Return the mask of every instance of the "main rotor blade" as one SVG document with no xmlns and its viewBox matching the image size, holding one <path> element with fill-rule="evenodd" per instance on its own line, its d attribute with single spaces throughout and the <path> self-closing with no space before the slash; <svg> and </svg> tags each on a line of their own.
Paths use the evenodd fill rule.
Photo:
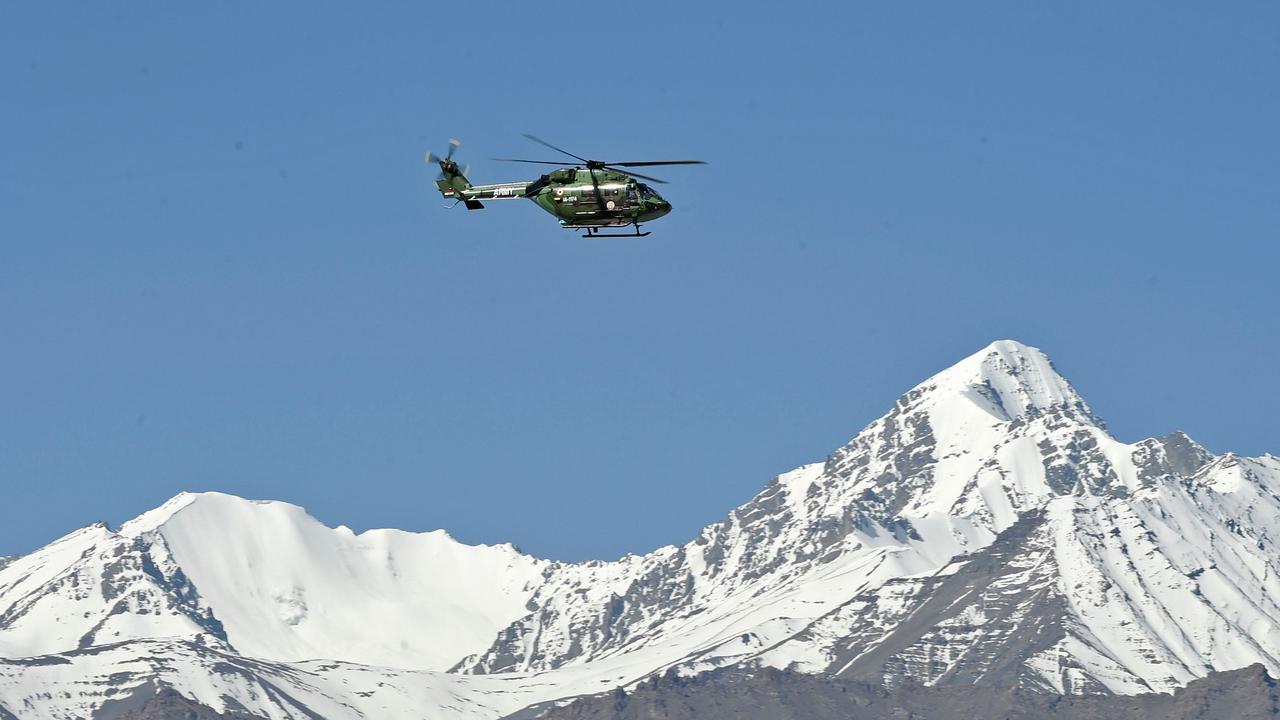
<svg viewBox="0 0 1280 720">
<path fill-rule="evenodd" d="M 626 167 L 662 166 L 663 165 L 685 165 L 708 164 L 704 161 L 690 160 L 681 160 L 679 161 L 654 161 L 632 162 L 611 162 L 606 164 L 617 166 Z"/>
<path fill-rule="evenodd" d="M 534 136 L 527 133 L 523 136 L 549 148 L 576 159 L 584 163 L 589 162 L 588 160 L 553 145 Z"/>
<path fill-rule="evenodd" d="M 603 166 L 606 168 L 623 174 L 661 184 L 669 184 L 665 181 L 651 176 L 644 175 L 627 170 L 622 170 L 609 165 Z"/>
<path fill-rule="evenodd" d="M 598 212 L 603 212 L 605 209 L 605 205 L 594 168 L 589 168 L 589 170 L 593 184 L 594 194 L 599 207 Z"/>
<path fill-rule="evenodd" d="M 539 194 L 543 188 L 547 187 L 550 183 L 550 179 L 549 176 L 544 174 L 538 179 L 528 185 L 523 193 L 523 197 L 527 198 L 531 198 Z"/>
<path fill-rule="evenodd" d="M 491 158 L 494 160 L 499 161 L 524 163 L 565 166 L 575 166 L 577 163 L 572 163 L 552 161 L 537 161 L 522 159 L 496 158 Z"/>
<path fill-rule="evenodd" d="M 460 141 L 456 139 L 452 138 L 448 140 L 450 148 L 444 160 L 451 160 L 455 152 L 460 145 Z"/>
</svg>

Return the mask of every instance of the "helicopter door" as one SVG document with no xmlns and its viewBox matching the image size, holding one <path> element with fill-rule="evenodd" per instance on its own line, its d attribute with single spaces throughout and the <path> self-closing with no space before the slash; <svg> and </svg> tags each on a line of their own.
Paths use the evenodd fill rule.
<svg viewBox="0 0 1280 720">
<path fill-rule="evenodd" d="M 630 209 L 639 207 L 640 203 L 636 184 L 632 182 L 626 185 L 625 207 Z"/>
</svg>

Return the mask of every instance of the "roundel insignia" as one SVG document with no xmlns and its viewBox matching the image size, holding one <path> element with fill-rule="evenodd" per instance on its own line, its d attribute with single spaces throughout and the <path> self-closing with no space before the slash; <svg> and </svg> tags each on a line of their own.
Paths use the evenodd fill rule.
<svg viewBox="0 0 1280 720">
<path fill-rule="evenodd" d="M 607 209 L 611 210 L 615 209 L 615 202 L 611 200 L 609 201 L 608 201 L 606 205 Z"/>
</svg>

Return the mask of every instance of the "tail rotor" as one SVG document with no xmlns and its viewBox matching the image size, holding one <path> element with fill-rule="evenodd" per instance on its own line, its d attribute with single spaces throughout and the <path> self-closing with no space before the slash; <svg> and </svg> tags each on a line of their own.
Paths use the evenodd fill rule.
<svg viewBox="0 0 1280 720">
<path fill-rule="evenodd" d="M 482 207 L 479 202 L 467 198 L 465 192 L 472 184 L 466 179 L 470 169 L 469 165 L 460 169 L 457 162 L 452 159 L 460 145 L 460 140 L 451 138 L 448 142 L 449 148 L 445 156 L 439 157 L 428 151 L 425 156 L 425 163 L 430 164 L 438 164 L 440 172 L 435 182 L 443 197 L 465 202 L 468 208 L 475 209 Z"/>
<path fill-rule="evenodd" d="M 449 149 L 444 157 L 437 156 L 428 150 L 425 156 L 425 161 L 427 164 L 436 163 L 440 166 L 441 174 L 439 179 L 445 179 L 451 175 L 460 175 L 465 176 L 469 170 L 469 165 L 460 172 L 456 163 L 452 159 L 460 144 L 458 139 L 452 138 L 448 141 Z"/>
</svg>

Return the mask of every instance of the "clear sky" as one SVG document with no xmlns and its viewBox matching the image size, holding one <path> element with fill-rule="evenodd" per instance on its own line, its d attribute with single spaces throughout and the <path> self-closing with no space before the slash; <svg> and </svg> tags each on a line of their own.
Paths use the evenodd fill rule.
<svg viewBox="0 0 1280 720">
<path fill-rule="evenodd" d="M 756 492 L 772 475 L 825 457 L 917 382 L 999 337 L 1041 346 L 1124 441 L 1184 429 L 1215 452 L 1280 452 L 1280 289 L 1280 5 L 1273 3 L 647 3 L 144 3 L 35 3 L 5 8 L 0 36 L 0 554 L 26 552 L 95 519 L 117 524 L 184 490 L 216 490 L 299 503 L 330 525 L 448 530 L 466 542 L 512 541 L 531 553 L 564 559 L 607 558 L 683 541 Z M 656 170 L 675 209 L 645 240 L 581 241 L 528 202 L 496 203 L 480 213 L 445 209 L 421 156 L 458 136 L 475 182 L 519 179 L 529 171 L 487 158 L 549 155 L 519 136 L 524 131 L 605 160 L 703 158 L 709 166 Z"/>
</svg>

